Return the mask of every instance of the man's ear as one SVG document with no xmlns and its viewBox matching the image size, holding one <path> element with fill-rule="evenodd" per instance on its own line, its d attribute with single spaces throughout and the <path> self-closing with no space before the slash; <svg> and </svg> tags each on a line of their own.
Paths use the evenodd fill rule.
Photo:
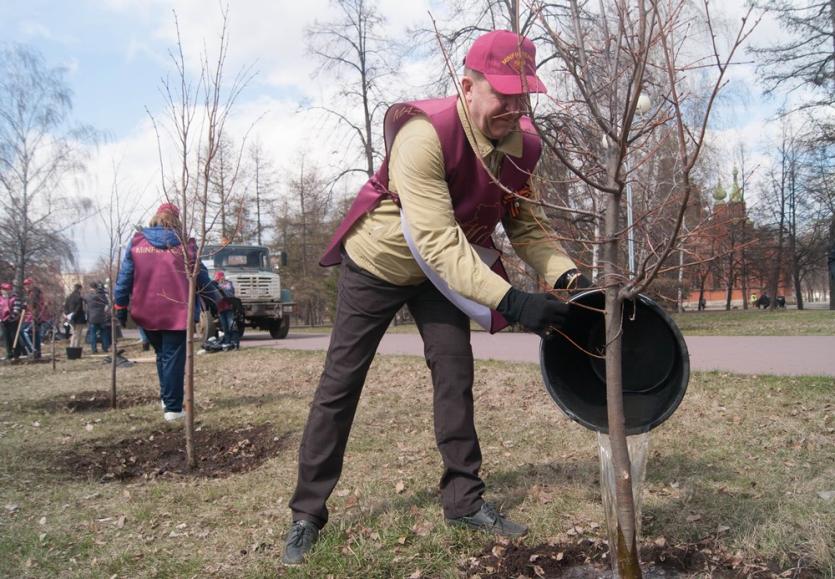
<svg viewBox="0 0 835 579">
<path fill-rule="evenodd" d="M 463 76 L 461 79 L 461 83 L 462 91 L 465 97 L 470 93 L 472 89 L 474 84 L 474 80 L 468 76 Z"/>
</svg>

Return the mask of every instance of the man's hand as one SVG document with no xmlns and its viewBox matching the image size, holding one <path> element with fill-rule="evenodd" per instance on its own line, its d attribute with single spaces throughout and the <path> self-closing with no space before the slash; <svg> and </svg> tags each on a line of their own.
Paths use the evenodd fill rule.
<svg viewBox="0 0 835 579">
<path fill-rule="evenodd" d="M 503 315 L 509 323 L 519 323 L 529 330 L 541 336 L 549 335 L 550 330 L 562 328 L 566 321 L 570 306 L 547 293 L 528 293 L 511 288 L 498 305 L 496 310 Z"/>
<path fill-rule="evenodd" d="M 116 308 L 115 313 L 116 317 L 122 327 L 126 327 L 128 316 L 128 308 Z"/>
</svg>

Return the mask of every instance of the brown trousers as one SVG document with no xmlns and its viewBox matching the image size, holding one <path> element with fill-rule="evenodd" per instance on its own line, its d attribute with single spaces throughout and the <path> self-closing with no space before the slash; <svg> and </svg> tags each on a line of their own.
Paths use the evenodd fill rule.
<svg viewBox="0 0 835 579">
<path fill-rule="evenodd" d="M 416 286 L 395 286 L 370 274 L 343 256 L 339 282 L 336 314 L 325 365 L 310 411 L 300 447 L 297 488 L 289 504 L 295 520 L 311 520 L 322 528 L 328 520 L 327 500 L 341 475 L 344 454 L 355 413 L 368 370 L 381 339 L 397 311 L 406 303 L 415 321 L 424 343 L 425 358 L 432 374 L 435 438 L 445 467 L 440 484 L 445 517 L 453 518 L 471 514 L 481 507 L 484 484 L 478 475 L 482 458 L 474 422 L 473 393 L 473 357 L 470 342 L 469 319 L 428 281 Z"/>
</svg>

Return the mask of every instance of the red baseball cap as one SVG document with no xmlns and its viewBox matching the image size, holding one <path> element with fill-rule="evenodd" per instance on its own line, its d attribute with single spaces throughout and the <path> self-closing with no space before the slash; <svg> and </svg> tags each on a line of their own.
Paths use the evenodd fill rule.
<svg viewBox="0 0 835 579">
<path fill-rule="evenodd" d="M 536 75 L 535 45 L 528 39 L 509 30 L 496 30 L 487 33 L 476 39 L 466 55 L 464 62 L 465 67 L 478 72 L 484 76 L 495 91 L 502 94 L 511 95 L 530 93 L 547 93 L 546 87 Z"/>
<path fill-rule="evenodd" d="M 161 205 L 157 210 L 157 214 L 164 213 L 171 213 L 174 217 L 179 218 L 180 212 L 177 206 L 171 203 L 165 203 Z"/>
</svg>

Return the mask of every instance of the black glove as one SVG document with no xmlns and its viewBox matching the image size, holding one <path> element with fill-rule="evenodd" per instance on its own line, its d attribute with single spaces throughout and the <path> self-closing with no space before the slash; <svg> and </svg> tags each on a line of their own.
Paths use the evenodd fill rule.
<svg viewBox="0 0 835 579">
<path fill-rule="evenodd" d="M 126 327 L 128 316 L 128 309 L 124 308 L 120 308 L 115 310 L 116 317 L 122 327 Z"/>
<path fill-rule="evenodd" d="M 570 307 L 567 303 L 562 302 L 549 293 L 528 293 L 511 288 L 495 309 L 510 323 L 519 323 L 529 330 L 541 336 L 547 335 L 551 329 L 560 329 L 566 322 Z"/>
<path fill-rule="evenodd" d="M 565 272 L 559 277 L 554 286 L 554 290 L 567 290 L 572 295 L 592 285 L 590 280 L 581 272 L 575 268 Z"/>
</svg>

